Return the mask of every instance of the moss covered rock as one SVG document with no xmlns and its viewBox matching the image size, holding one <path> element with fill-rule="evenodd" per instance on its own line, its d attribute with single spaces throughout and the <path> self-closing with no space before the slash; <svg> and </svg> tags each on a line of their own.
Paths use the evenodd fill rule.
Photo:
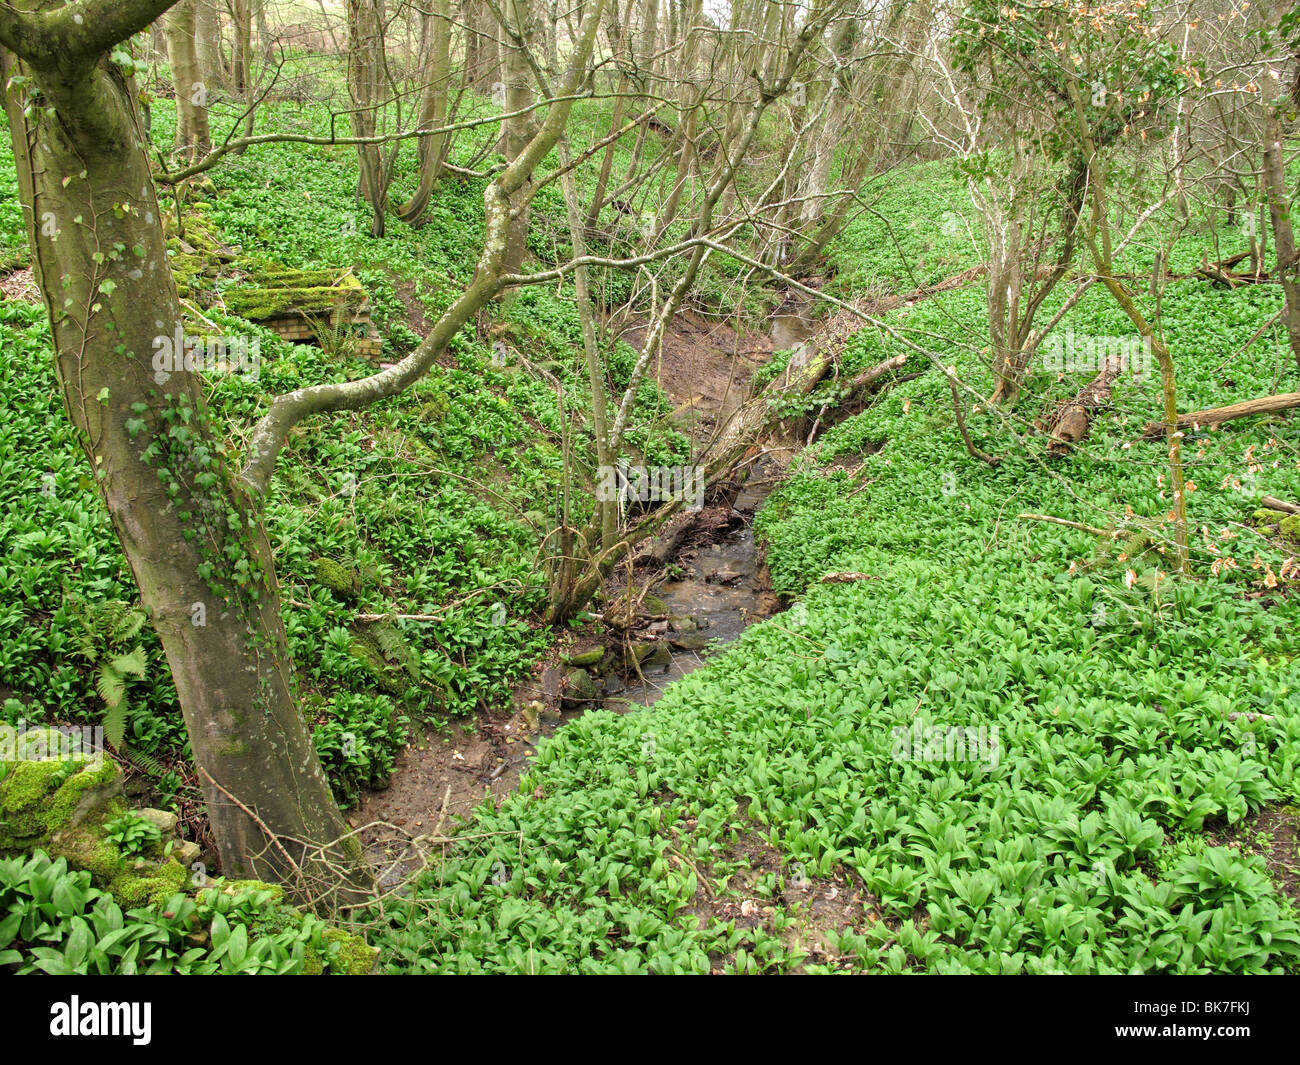
<svg viewBox="0 0 1300 1065">
<path fill-rule="evenodd" d="M 1250 520 L 1253 525 L 1260 526 L 1277 524 L 1288 516 L 1286 513 L 1268 509 L 1259 509 L 1253 513 Z"/>
<path fill-rule="evenodd" d="M 659 643 L 653 649 L 640 663 L 642 668 L 666 669 L 672 665 L 672 655 L 670 647 L 664 643 Z"/>
<path fill-rule="evenodd" d="M 357 278 L 349 273 L 338 270 L 267 270 L 256 277 L 257 285 L 231 290 L 225 294 L 226 307 L 233 313 L 253 321 L 263 321 L 295 314 L 318 316 L 336 311 L 354 311 L 368 302 L 368 294 Z"/>
<path fill-rule="evenodd" d="M 174 895 L 186 892 L 191 882 L 189 870 L 174 860 L 168 859 L 150 872 L 123 871 L 107 887 L 125 909 L 145 905 L 161 906 Z"/>
<path fill-rule="evenodd" d="M 334 559 L 323 557 L 316 560 L 314 569 L 317 582 L 336 594 L 346 598 L 354 595 L 359 591 L 360 579 L 356 570 L 345 566 Z"/>
<path fill-rule="evenodd" d="M 114 761 L 83 760 L 77 761 L 29 760 L 0 763 L 0 852 L 29 851 L 49 841 L 55 835 L 88 823 L 101 823 L 106 817 L 119 815 L 124 808 L 120 798 L 122 791 L 121 775 Z"/>
<path fill-rule="evenodd" d="M 1294 543 L 1300 544 L 1300 514 L 1293 514 L 1280 521 L 1279 526 L 1279 532 L 1282 537 Z"/>
<path fill-rule="evenodd" d="M 361 937 L 337 928 L 328 928 L 322 934 L 326 949 L 330 972 L 335 975 L 369 975 L 374 969 L 378 955 L 377 949 L 370 947 Z M 309 945 L 305 953 L 303 975 L 322 975 L 325 971 L 325 960 L 317 949 Z"/>
<path fill-rule="evenodd" d="M 566 660 L 567 665 L 578 667 L 590 667 L 598 664 L 605 655 L 605 646 L 597 646 L 588 650 L 569 656 Z"/>
<path fill-rule="evenodd" d="M 124 908 L 161 903 L 187 887 L 188 870 L 170 857 L 159 862 L 141 862 L 139 868 L 104 835 L 105 825 L 125 813 L 120 770 L 114 761 L 89 757 L 67 761 L 50 759 L 0 762 L 0 854 L 30 853 L 38 848 L 67 861 L 70 867 L 87 871 L 96 887 L 111 892 Z"/>
<path fill-rule="evenodd" d="M 597 683 L 591 673 L 582 668 L 576 668 L 567 673 L 563 701 L 566 706 L 575 707 L 580 706 L 596 698 L 598 691 Z"/>
</svg>

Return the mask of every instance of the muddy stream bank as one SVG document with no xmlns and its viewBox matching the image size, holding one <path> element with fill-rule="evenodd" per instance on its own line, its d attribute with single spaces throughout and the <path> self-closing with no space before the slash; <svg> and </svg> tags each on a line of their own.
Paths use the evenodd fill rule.
<svg viewBox="0 0 1300 1065">
<path fill-rule="evenodd" d="M 541 740 L 592 709 L 632 714 L 654 704 L 670 684 L 703 665 L 711 654 L 740 636 L 747 626 L 780 610 L 752 533 L 754 515 L 774 486 L 774 468 L 759 462 L 729 504 L 710 502 L 710 514 L 660 571 L 637 567 L 633 592 L 641 598 L 641 617 L 630 632 L 588 627 L 572 642 L 565 640 L 516 689 L 510 710 L 449 726 L 445 732 L 416 735 L 398 757 L 390 788 L 367 794 L 347 819 L 361 833 L 386 885 L 396 884 L 418 864 L 411 838 L 447 834 L 485 798 L 499 799 L 517 786 Z M 773 351 L 793 348 L 811 336 L 815 327 L 800 314 L 774 315 L 770 336 L 741 335 L 688 318 L 667 350 L 659 381 L 677 407 L 675 417 L 683 431 L 699 437 L 717 425 L 747 394 L 751 374 Z M 606 585 L 604 607 L 625 595 L 625 574 L 617 571 Z"/>
</svg>

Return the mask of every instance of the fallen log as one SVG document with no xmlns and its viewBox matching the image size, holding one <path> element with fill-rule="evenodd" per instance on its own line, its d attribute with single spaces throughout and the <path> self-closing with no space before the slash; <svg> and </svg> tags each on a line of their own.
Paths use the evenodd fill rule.
<svg viewBox="0 0 1300 1065">
<path fill-rule="evenodd" d="M 809 341 L 794 355 L 784 374 L 732 412 L 698 460 L 704 468 L 709 485 L 728 478 L 745 457 L 757 454 L 765 442 L 779 430 L 781 419 L 774 400 L 808 395 L 822 382 L 834 363 L 831 356 L 820 344 Z M 654 537 L 642 546 L 634 556 L 634 563 L 661 566 L 674 556 L 687 538 L 695 531 L 702 517 L 707 521 L 711 507 L 700 511 L 687 511 L 673 515 Z M 848 385 L 849 394 L 857 394 L 869 389 L 887 374 L 901 367 L 907 358 L 901 355 L 884 361 L 860 373 Z"/>
<path fill-rule="evenodd" d="M 850 394 L 868 387 L 887 373 L 900 368 L 906 363 L 907 355 L 899 355 L 874 366 L 856 376 L 848 385 L 848 390 Z"/>
<path fill-rule="evenodd" d="M 1285 501 L 1269 496 L 1262 496 L 1260 502 L 1263 508 L 1294 514 L 1300 514 L 1300 505 L 1290 502 Z"/>
<path fill-rule="evenodd" d="M 1275 395 L 1202 410 L 1180 415 L 1177 422 L 1178 429 L 1215 425 L 1238 418 L 1258 414 L 1271 413 L 1300 407 L 1300 392 Z M 1166 422 L 1149 422 L 1143 430 L 1143 438 L 1156 439 L 1166 432 Z"/>
<path fill-rule="evenodd" d="M 762 444 L 779 419 L 773 404 L 773 399 L 807 395 L 822 381 L 832 364 L 831 356 L 819 343 L 809 341 L 793 354 L 783 377 L 770 382 L 766 388 L 734 410 L 723 424 L 706 452 L 705 463 L 710 479 L 728 472 L 737 460 L 750 446 Z"/>
<path fill-rule="evenodd" d="M 1267 274 L 1241 274 L 1233 273 L 1231 268 L 1247 258 L 1249 252 L 1243 252 L 1213 263 L 1208 263 L 1208 256 L 1203 254 L 1202 265 L 1195 270 L 1195 275 L 1234 289 L 1238 284 L 1258 282 L 1267 278 Z"/>
<path fill-rule="evenodd" d="M 1045 426 L 1045 430 L 1052 439 L 1047 450 L 1052 454 L 1060 454 L 1087 437 L 1092 416 L 1109 405 L 1112 387 L 1123 367 L 1123 360 L 1117 357 L 1108 357 L 1096 377 L 1073 397 L 1060 403 L 1050 423 Z"/>
<path fill-rule="evenodd" d="M 643 545 L 633 558 L 633 565 L 646 563 L 659 567 L 664 566 L 668 560 L 675 556 L 683 542 L 694 530 L 704 511 L 698 510 L 686 510 L 673 515 L 659 534 Z"/>
</svg>

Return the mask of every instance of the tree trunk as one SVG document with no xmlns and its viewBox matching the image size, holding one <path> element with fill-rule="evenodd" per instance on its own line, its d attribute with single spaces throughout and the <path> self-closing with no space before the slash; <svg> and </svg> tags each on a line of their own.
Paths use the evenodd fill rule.
<svg viewBox="0 0 1300 1065">
<path fill-rule="evenodd" d="M 348 45 L 348 86 L 351 100 L 350 125 L 355 138 L 374 138 L 378 127 L 377 112 L 381 97 L 382 33 L 383 20 L 379 7 L 382 0 L 348 0 L 347 11 Z M 370 232 L 373 237 L 383 237 L 386 229 L 387 183 L 380 146 L 376 143 L 357 144 L 361 195 L 372 211 Z"/>
<path fill-rule="evenodd" d="M 253 14 L 252 5 L 254 0 L 233 0 L 233 28 L 234 38 L 232 68 L 235 93 L 241 98 L 245 97 L 251 86 L 251 45 Z"/>
<path fill-rule="evenodd" d="M 1297 258 L 1294 234 L 1290 216 L 1290 201 L 1283 156 L 1281 124 L 1275 110 L 1270 110 L 1265 120 L 1264 141 L 1264 174 L 1268 197 L 1268 210 L 1274 237 L 1277 276 L 1283 290 L 1285 300 L 1283 318 L 1293 354 L 1300 366 L 1300 288 L 1296 281 Z"/>
<path fill-rule="evenodd" d="M 25 110 L 24 94 L 10 91 L 5 98 L 33 262 L 47 305 L 64 403 L 171 667 L 225 874 L 283 882 L 295 898 L 324 906 L 360 898 L 372 880 L 359 844 L 341 818 L 295 699 L 271 553 L 260 518 L 222 459 L 221 440 L 208 423 L 200 374 L 161 360 L 183 328 L 132 84 L 100 54 L 31 69 L 0 49 L 6 82 L 21 67 L 52 107 Z"/>
<path fill-rule="evenodd" d="M 196 48 L 196 6 L 204 0 L 182 0 L 163 18 L 176 98 L 177 121 L 175 151 L 184 161 L 191 162 L 208 154 L 211 150 L 208 110 L 208 87 L 198 64 Z"/>
<path fill-rule="evenodd" d="M 450 73 L 450 31 L 451 23 L 450 0 L 434 0 L 434 7 L 431 13 L 424 16 L 425 27 L 429 50 L 426 60 L 419 124 L 421 129 L 430 129 L 442 126 L 447 116 Z M 436 182 L 443 159 L 447 137 L 444 133 L 420 138 L 418 150 L 420 169 L 419 184 L 411 199 L 395 209 L 398 217 L 409 224 L 415 222 L 426 208 Z"/>
<path fill-rule="evenodd" d="M 211 92 L 227 87 L 227 72 L 222 47 L 221 21 L 218 9 L 218 0 L 195 0 L 195 48 L 200 78 Z"/>
<path fill-rule="evenodd" d="M 481 0 L 464 0 L 462 5 L 463 19 L 466 29 L 466 85 L 481 91 L 489 89 L 501 79 L 498 38 L 499 30 L 489 7 Z"/>
<path fill-rule="evenodd" d="M 506 0 L 503 11 L 509 25 L 501 27 L 504 83 L 504 108 L 507 113 L 524 110 L 533 103 L 531 71 L 523 49 L 532 39 L 533 19 L 527 0 Z M 529 229 L 528 203 L 531 198 L 530 183 L 516 193 L 507 240 L 506 269 L 510 274 L 518 272 L 524 260 Z M 514 161 L 529 143 L 532 122 L 528 114 L 503 120 L 500 147 L 507 161 Z"/>
</svg>

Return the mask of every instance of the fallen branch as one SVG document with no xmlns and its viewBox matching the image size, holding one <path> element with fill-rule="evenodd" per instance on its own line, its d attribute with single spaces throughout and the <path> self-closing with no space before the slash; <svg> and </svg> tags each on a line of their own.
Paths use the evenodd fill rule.
<svg viewBox="0 0 1300 1065">
<path fill-rule="evenodd" d="M 882 362 L 862 372 L 849 383 L 848 388 L 850 393 L 866 388 L 887 373 L 900 368 L 906 363 L 907 355 L 899 355 Z"/>
<path fill-rule="evenodd" d="M 1268 320 L 1249 338 L 1245 344 L 1226 359 L 1215 368 L 1216 373 L 1223 369 L 1230 362 L 1245 351 L 1261 337 L 1273 325 L 1281 319 L 1285 311 L 1285 307 Z"/>
<path fill-rule="evenodd" d="M 1300 407 L 1300 392 L 1274 395 L 1180 415 L 1176 426 L 1180 429 L 1220 424 L 1237 418 L 1258 414 L 1276 412 Z M 1166 427 L 1164 422 L 1149 422 L 1143 432 L 1143 438 L 1154 439 L 1164 434 Z"/>
<path fill-rule="evenodd" d="M 1002 457 L 988 454 L 977 447 L 973 442 L 969 434 L 966 424 L 955 377 L 950 373 L 947 377 L 952 396 L 956 421 L 961 436 L 966 449 L 971 456 L 980 460 L 991 466 L 996 466 L 1002 461 Z"/>
<path fill-rule="evenodd" d="M 1050 523 L 1082 531 L 1105 538 L 1115 539 L 1124 535 L 1122 530 L 1105 530 L 1079 522 L 1048 515 L 1043 515 L 1031 513 L 1021 513 L 1017 515 L 1017 520 L 1030 520 Z"/>
<path fill-rule="evenodd" d="M 399 621 L 446 622 L 446 617 L 441 615 L 425 614 L 402 614 L 394 613 L 382 614 L 364 613 L 355 615 L 355 620 L 361 622 L 374 623 L 386 621 Z"/>
<path fill-rule="evenodd" d="M 1263 496 L 1260 501 L 1264 508 L 1294 514 L 1300 514 L 1300 505 L 1282 500 L 1269 496 Z"/>
<path fill-rule="evenodd" d="M 1234 289 L 1238 284 L 1257 282 L 1268 278 L 1268 274 L 1235 274 L 1230 269 L 1246 258 L 1249 253 L 1243 252 L 1215 263 L 1209 263 L 1203 253 L 1202 265 L 1196 269 L 1195 275 Z"/>
</svg>

